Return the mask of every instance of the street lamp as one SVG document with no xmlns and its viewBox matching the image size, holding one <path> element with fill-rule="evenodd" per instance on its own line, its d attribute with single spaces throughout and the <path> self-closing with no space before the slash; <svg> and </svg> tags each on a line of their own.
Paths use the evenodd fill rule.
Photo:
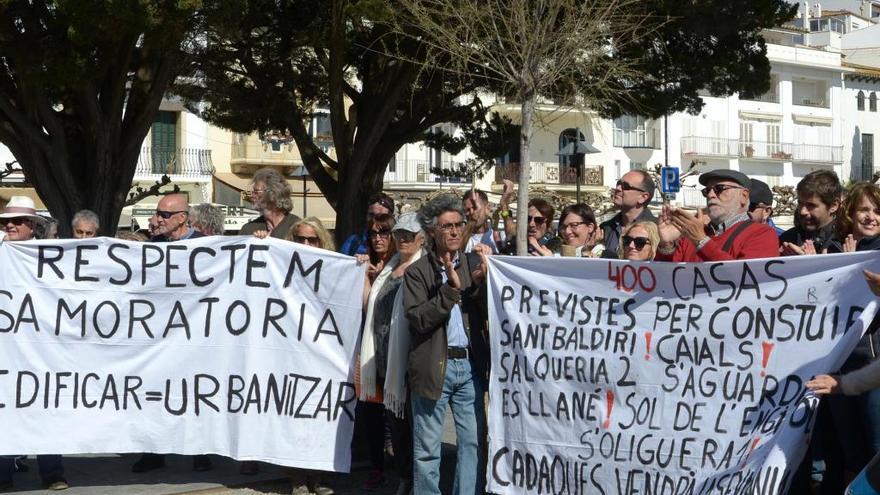
<svg viewBox="0 0 880 495">
<path fill-rule="evenodd" d="M 296 178 L 301 178 L 302 180 L 303 209 L 302 217 L 305 218 L 307 217 L 307 192 L 309 191 L 306 186 L 307 180 L 310 175 L 308 171 L 304 165 L 302 165 L 290 176 Z"/>
<path fill-rule="evenodd" d="M 576 202 L 580 204 L 580 193 L 582 178 L 582 168 L 583 158 L 585 154 L 589 154 L 600 153 L 600 150 L 580 139 L 580 133 L 578 130 L 577 135 L 578 139 L 567 144 L 557 153 L 557 156 L 566 156 L 570 158 L 569 165 L 574 163 L 576 168 Z"/>
</svg>

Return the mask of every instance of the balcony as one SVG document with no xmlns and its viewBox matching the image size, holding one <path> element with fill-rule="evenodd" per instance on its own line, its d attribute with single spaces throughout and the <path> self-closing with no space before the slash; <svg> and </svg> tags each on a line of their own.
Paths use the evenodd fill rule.
<svg viewBox="0 0 880 495">
<path fill-rule="evenodd" d="M 750 158 L 764 160 L 780 160 L 784 161 L 792 159 L 791 147 L 790 143 L 752 141 L 745 141 L 741 140 L 736 142 L 738 143 L 738 156 L 741 158 Z"/>
<path fill-rule="evenodd" d="M 288 142 L 270 140 L 262 142 L 254 138 L 232 145 L 230 165 L 234 173 L 251 174 L 261 167 L 277 167 L 282 175 L 288 175 L 303 164 L 297 147 L 292 141 Z"/>
<path fill-rule="evenodd" d="M 843 149 L 839 146 L 752 141 L 722 138 L 689 136 L 681 139 L 682 155 L 691 156 L 733 158 L 760 160 L 769 160 L 837 164 L 842 163 Z"/>
<path fill-rule="evenodd" d="M 432 173 L 431 169 L 439 166 L 439 168 L 452 171 L 459 171 L 462 164 L 461 162 L 443 161 L 438 165 L 437 163 L 431 163 L 427 160 L 421 159 L 409 159 L 405 160 L 397 160 L 390 163 L 382 180 L 386 183 L 404 183 L 424 185 L 428 184 L 449 183 L 463 183 L 470 184 L 472 179 L 464 177 L 449 177 Z"/>
<path fill-rule="evenodd" d="M 662 139 L 659 128 L 649 127 L 645 128 L 627 129 L 613 128 L 613 143 L 614 147 L 627 148 L 661 149 Z"/>
<path fill-rule="evenodd" d="M 562 185 L 577 185 L 577 168 L 568 166 L 561 167 L 557 162 L 530 162 L 530 183 L 539 184 Z M 602 186 L 604 182 L 604 174 L 603 167 L 586 167 L 581 164 L 581 185 L 592 186 Z M 505 179 L 518 181 L 520 169 L 519 163 L 510 163 L 495 165 L 495 182 L 500 183 Z"/>
<path fill-rule="evenodd" d="M 181 177 L 199 179 L 207 179 L 214 173 L 211 157 L 211 149 L 180 148 L 173 150 L 154 150 L 149 147 L 143 147 L 138 159 L 135 176 L 160 176 L 166 174 L 173 177 Z"/>
<path fill-rule="evenodd" d="M 843 163 L 843 148 L 839 146 L 835 146 L 811 144 L 791 144 L 793 161 L 800 162 L 838 164 Z"/>
<path fill-rule="evenodd" d="M 681 138 L 681 150 L 683 155 L 692 156 L 725 157 L 733 157 L 738 156 L 738 141 L 725 138 L 713 137 L 690 136 Z"/>
</svg>

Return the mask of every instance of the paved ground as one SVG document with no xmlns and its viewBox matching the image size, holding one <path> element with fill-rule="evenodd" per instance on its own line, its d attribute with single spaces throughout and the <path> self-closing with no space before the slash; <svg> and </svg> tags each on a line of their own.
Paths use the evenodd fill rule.
<svg viewBox="0 0 880 495">
<path fill-rule="evenodd" d="M 179 494 L 202 495 L 271 495 L 290 494 L 291 490 L 287 469 L 261 463 L 261 472 L 255 476 L 243 476 L 238 473 L 238 462 L 213 455 L 214 470 L 197 474 L 191 470 L 192 464 L 191 458 L 173 455 L 167 457 L 165 468 L 147 473 L 135 474 L 130 472 L 130 466 L 138 459 L 138 455 L 119 455 L 109 454 L 94 456 L 73 456 L 64 458 L 65 474 L 72 487 L 65 492 L 50 492 L 42 489 L 33 457 L 27 461 L 31 469 L 25 473 L 16 473 L 14 480 L 15 488 L 4 492 L 25 495 L 45 495 L 53 493 L 63 493 L 67 495 L 166 495 Z M 351 474 L 327 474 L 324 478 L 324 484 L 332 488 L 340 495 L 352 495 L 366 493 L 359 488 L 368 475 L 368 462 L 355 460 Z M 451 414 L 447 414 L 444 436 L 442 478 L 443 492 L 449 494 L 455 459 L 454 450 L 454 427 L 451 422 Z M 379 490 L 371 493 L 375 495 L 394 495 L 399 481 L 393 465 L 386 469 L 386 484 Z"/>
</svg>

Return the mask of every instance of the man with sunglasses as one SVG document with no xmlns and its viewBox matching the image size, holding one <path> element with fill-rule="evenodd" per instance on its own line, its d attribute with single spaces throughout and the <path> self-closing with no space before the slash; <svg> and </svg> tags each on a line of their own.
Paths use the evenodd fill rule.
<svg viewBox="0 0 880 495">
<path fill-rule="evenodd" d="M 189 211 L 189 207 L 186 196 L 179 194 L 170 194 L 163 197 L 159 202 L 156 210 L 153 216 L 157 224 L 155 234 L 151 240 L 153 242 L 168 242 L 200 237 L 204 236 L 190 226 Z"/>
<path fill-rule="evenodd" d="M 648 221 L 657 222 L 657 218 L 649 211 L 648 206 L 654 195 L 655 189 L 654 182 L 648 173 L 642 170 L 631 170 L 622 176 L 617 182 L 613 192 L 612 200 L 618 212 L 614 217 L 600 224 L 605 246 L 604 257 L 617 257 L 619 240 L 624 228 L 631 223 L 642 221 Z"/>
<path fill-rule="evenodd" d="M 434 241 L 430 252 L 411 264 L 404 275 L 403 302 L 411 336 L 408 370 L 413 415 L 414 493 L 422 495 L 439 495 L 440 459 L 444 420 L 448 404 L 456 420 L 457 463 L 455 484 L 458 493 L 481 493 L 485 482 L 484 475 L 485 459 L 481 453 L 485 444 L 485 410 L 483 404 L 483 393 L 488 375 L 489 354 L 485 324 L 487 319 L 485 285 L 487 262 L 484 255 L 462 253 L 466 223 L 461 201 L 454 195 L 437 196 L 420 209 L 420 221 Z"/>
<path fill-rule="evenodd" d="M 701 209 L 694 216 L 684 210 L 665 207 L 659 224 L 661 241 L 655 260 L 689 262 L 717 261 L 773 257 L 778 256 L 779 243 L 774 230 L 767 225 L 753 222 L 748 214 L 751 181 L 747 176 L 737 170 L 720 169 L 700 174 L 699 181 L 704 187 L 702 191 L 707 203 L 706 214 Z M 708 214 L 708 225 L 705 220 Z"/>
</svg>

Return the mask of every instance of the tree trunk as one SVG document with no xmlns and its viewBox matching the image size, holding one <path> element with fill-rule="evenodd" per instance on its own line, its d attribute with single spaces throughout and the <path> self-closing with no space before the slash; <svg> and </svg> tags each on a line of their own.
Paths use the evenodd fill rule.
<svg viewBox="0 0 880 495">
<path fill-rule="evenodd" d="M 528 254 L 528 212 L 530 169 L 530 157 L 529 159 L 531 132 L 536 102 L 536 93 L 529 91 L 524 93 L 521 108 L 522 123 L 520 137 L 520 166 L 518 183 L 516 227 L 517 244 L 515 253 L 519 256 L 524 256 Z"/>
<path fill-rule="evenodd" d="M 384 171 L 387 160 L 380 162 L 384 165 L 378 168 L 373 162 L 366 167 L 363 174 L 341 174 L 340 181 L 337 186 L 340 199 L 344 198 L 336 209 L 336 224 L 334 234 L 337 247 L 341 247 L 343 241 L 352 233 L 362 232 L 366 227 L 366 220 L 367 202 L 372 195 L 382 191 Z M 346 167 L 347 170 L 356 170 L 352 167 Z"/>
</svg>

